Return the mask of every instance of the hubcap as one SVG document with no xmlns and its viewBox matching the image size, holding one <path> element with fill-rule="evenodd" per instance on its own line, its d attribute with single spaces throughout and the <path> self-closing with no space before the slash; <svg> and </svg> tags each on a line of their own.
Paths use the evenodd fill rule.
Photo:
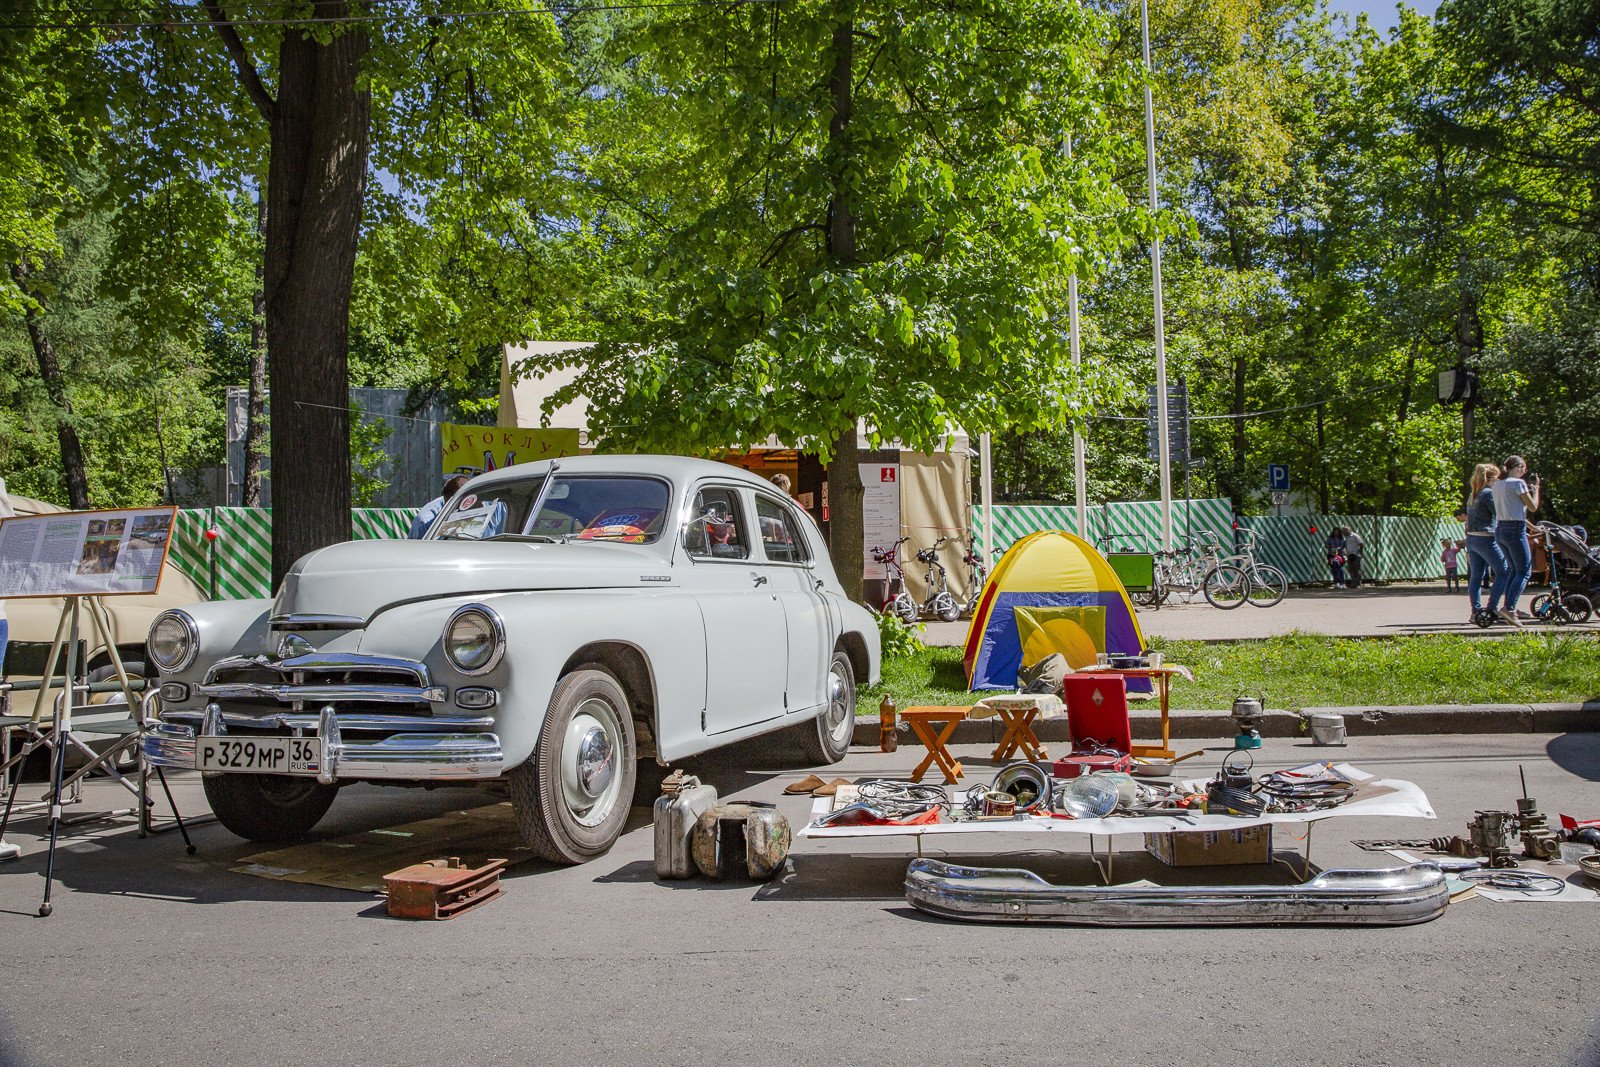
<svg viewBox="0 0 1600 1067">
<path fill-rule="evenodd" d="M 588 699 L 576 710 L 566 729 L 561 760 L 562 793 L 567 807 L 578 824 L 592 826 L 604 821 L 614 809 L 621 781 L 619 770 L 619 752 L 623 735 L 618 711 L 608 702 L 596 697 Z"/>
<path fill-rule="evenodd" d="M 829 700 L 826 715 L 827 728 L 830 735 L 836 742 L 843 739 L 846 732 L 853 730 L 854 709 L 851 705 L 851 686 L 838 666 L 830 666 L 828 682 L 829 686 Z"/>
</svg>

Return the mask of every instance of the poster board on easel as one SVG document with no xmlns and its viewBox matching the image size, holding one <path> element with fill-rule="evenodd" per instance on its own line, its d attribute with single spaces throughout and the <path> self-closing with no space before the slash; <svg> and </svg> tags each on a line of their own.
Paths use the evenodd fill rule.
<svg viewBox="0 0 1600 1067">
<path fill-rule="evenodd" d="M 157 592 L 170 545 L 176 516 L 176 507 L 109 509 L 8 517 L 0 521 L 0 598 L 142 595 Z"/>
</svg>

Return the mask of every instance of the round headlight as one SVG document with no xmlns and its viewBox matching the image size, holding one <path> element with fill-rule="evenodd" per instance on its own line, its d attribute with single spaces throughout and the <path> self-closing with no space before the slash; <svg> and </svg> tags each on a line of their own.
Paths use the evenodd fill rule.
<svg viewBox="0 0 1600 1067">
<path fill-rule="evenodd" d="M 476 604 L 462 607 L 452 614 L 444 630 L 443 643 L 445 654 L 452 664 L 465 673 L 473 675 L 486 673 L 498 663 L 504 653 L 506 641 L 502 620 L 492 609 Z"/>
<path fill-rule="evenodd" d="M 193 619 L 183 611 L 174 610 L 162 613 L 153 624 L 147 640 L 147 650 L 151 659 L 163 673 L 175 673 L 183 671 L 193 663 L 198 651 L 198 631 Z"/>
</svg>

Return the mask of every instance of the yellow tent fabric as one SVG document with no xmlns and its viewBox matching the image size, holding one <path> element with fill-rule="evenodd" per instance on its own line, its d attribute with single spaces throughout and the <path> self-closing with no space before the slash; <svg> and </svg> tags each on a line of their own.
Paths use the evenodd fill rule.
<svg viewBox="0 0 1600 1067">
<path fill-rule="evenodd" d="M 1097 606 L 1089 607 L 1018 607 L 1014 609 L 1022 650 L 1020 664 L 1024 667 L 1032 667 L 1049 655 L 1059 653 L 1074 670 L 1095 664 L 1099 653 L 1105 651 L 1106 608 Z"/>
</svg>

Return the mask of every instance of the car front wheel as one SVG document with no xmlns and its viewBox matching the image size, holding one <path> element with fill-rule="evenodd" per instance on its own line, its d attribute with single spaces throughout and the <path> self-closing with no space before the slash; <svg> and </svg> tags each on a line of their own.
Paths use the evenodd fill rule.
<svg viewBox="0 0 1600 1067">
<path fill-rule="evenodd" d="M 203 787 L 207 800 L 219 823 L 234 834 L 252 841 L 265 842 L 293 841 L 305 837 L 327 812 L 337 795 L 338 787 L 323 784 L 312 778 L 281 775 L 215 774 L 203 776 Z"/>
<path fill-rule="evenodd" d="M 614 676 L 602 667 L 590 666 L 568 673 L 557 685 L 549 705 L 540 739 L 533 755 L 509 773 L 508 780 L 518 825 L 525 842 L 539 855 L 552 862 L 575 866 L 608 852 L 624 828 L 633 796 L 636 773 L 636 745 L 629 700 Z"/>
</svg>

